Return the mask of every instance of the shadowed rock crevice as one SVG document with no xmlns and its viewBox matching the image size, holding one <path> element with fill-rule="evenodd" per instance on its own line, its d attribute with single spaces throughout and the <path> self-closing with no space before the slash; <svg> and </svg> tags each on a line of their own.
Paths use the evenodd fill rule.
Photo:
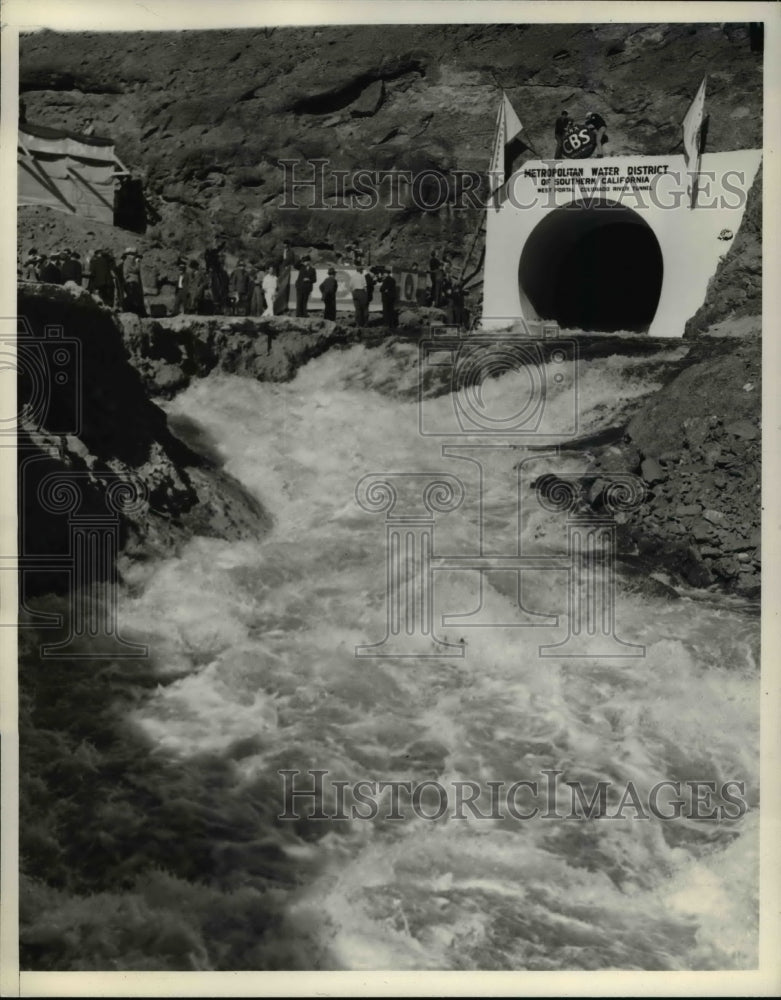
<svg viewBox="0 0 781 1000">
<path fill-rule="evenodd" d="M 289 109 L 297 114 L 323 115 L 338 112 L 355 105 L 351 110 L 356 117 L 368 116 L 375 113 L 381 105 L 384 94 L 383 82 L 395 80 L 413 73 L 424 79 L 426 75 L 426 69 L 418 60 L 403 61 L 398 68 L 384 72 L 381 67 L 362 74 L 347 84 L 331 90 L 305 97 L 297 101 Z"/>
</svg>

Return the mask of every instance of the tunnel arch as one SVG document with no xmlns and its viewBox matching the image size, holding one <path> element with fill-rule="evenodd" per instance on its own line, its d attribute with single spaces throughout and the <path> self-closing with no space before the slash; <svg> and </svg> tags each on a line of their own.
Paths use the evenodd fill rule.
<svg viewBox="0 0 781 1000">
<path fill-rule="evenodd" d="M 556 321 L 560 327 L 609 332 L 618 330 L 647 331 L 654 317 L 661 294 L 663 275 L 663 254 L 653 229 L 636 211 L 607 199 L 575 200 L 551 212 L 540 221 L 527 238 L 519 261 L 518 280 L 524 315 Z"/>
</svg>

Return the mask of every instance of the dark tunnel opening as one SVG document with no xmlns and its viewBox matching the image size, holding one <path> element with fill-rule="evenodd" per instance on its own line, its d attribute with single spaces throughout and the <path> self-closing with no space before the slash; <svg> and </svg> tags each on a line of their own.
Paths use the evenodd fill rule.
<svg viewBox="0 0 781 1000">
<path fill-rule="evenodd" d="M 646 331 L 653 320 L 661 293 L 663 274 L 663 260 L 660 246 L 651 227 L 633 210 L 605 200 L 593 200 L 587 203 L 577 201 L 551 212 L 535 228 L 526 241 L 519 264 L 519 286 L 525 310 L 530 305 L 539 318 L 556 321 L 560 327 L 607 332 L 621 330 Z"/>
</svg>

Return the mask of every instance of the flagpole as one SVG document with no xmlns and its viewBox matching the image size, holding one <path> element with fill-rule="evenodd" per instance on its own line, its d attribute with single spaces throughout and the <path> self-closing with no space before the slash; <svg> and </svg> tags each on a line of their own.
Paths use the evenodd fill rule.
<svg viewBox="0 0 781 1000">
<path fill-rule="evenodd" d="M 683 136 L 684 152 L 687 170 L 691 178 L 690 189 L 690 201 L 689 207 L 692 211 L 696 206 L 698 191 L 698 183 L 701 164 L 702 148 L 702 129 L 704 117 L 705 94 L 707 85 L 707 73 L 703 79 L 683 121 Z"/>
<path fill-rule="evenodd" d="M 692 198 L 691 209 L 693 210 L 696 206 L 699 184 L 699 176 L 704 145 L 703 140 L 703 127 L 706 121 L 705 108 L 705 95 L 707 88 L 707 73 L 703 78 L 701 86 L 703 90 L 703 99 L 699 125 L 696 135 L 697 145 L 697 169 L 692 188 Z"/>
<path fill-rule="evenodd" d="M 489 173 L 490 196 L 494 207 L 498 207 L 499 201 L 499 191 L 505 180 L 503 155 L 504 151 L 505 131 L 503 127 L 505 112 L 505 94 L 503 88 L 499 88 L 501 95 L 497 114 L 494 141 L 492 153 L 491 169 Z"/>
</svg>

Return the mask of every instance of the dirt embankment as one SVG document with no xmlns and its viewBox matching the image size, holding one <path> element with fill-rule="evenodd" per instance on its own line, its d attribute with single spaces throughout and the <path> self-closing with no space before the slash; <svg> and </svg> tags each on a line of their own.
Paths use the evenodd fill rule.
<svg viewBox="0 0 781 1000">
<path fill-rule="evenodd" d="M 647 499 L 625 531 L 642 556 L 669 561 L 693 586 L 719 585 L 751 597 L 759 592 L 761 564 L 761 404 L 762 386 L 761 341 L 754 336 L 736 343 L 703 339 L 694 349 L 696 360 L 643 407 L 628 426 L 629 446 L 637 449 L 639 470 L 648 488 Z"/>
<path fill-rule="evenodd" d="M 601 514 L 607 498 L 606 490 L 613 473 L 630 472 L 643 480 L 643 503 L 630 511 L 617 514 L 620 558 L 648 574 L 661 572 L 676 582 L 699 588 L 710 587 L 752 597 L 759 595 L 761 570 L 761 405 L 762 383 L 761 340 L 756 336 L 733 338 L 699 338 L 677 372 L 664 387 L 645 400 L 623 430 L 620 441 L 596 446 L 589 441 L 590 469 L 581 482 L 581 502 Z"/>
</svg>

